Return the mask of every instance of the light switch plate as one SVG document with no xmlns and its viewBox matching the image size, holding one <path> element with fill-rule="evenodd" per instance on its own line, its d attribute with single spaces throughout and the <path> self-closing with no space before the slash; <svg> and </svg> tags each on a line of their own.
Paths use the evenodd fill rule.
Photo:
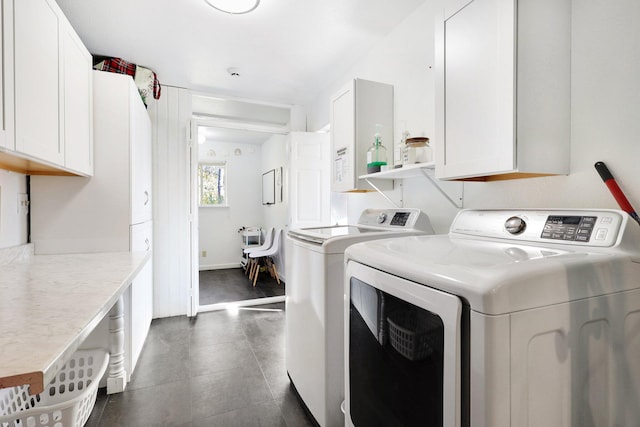
<svg viewBox="0 0 640 427">
<path fill-rule="evenodd" d="M 29 204 L 28 195 L 24 193 L 19 193 L 18 196 L 18 214 L 26 216 L 28 214 L 29 210 Z"/>
</svg>

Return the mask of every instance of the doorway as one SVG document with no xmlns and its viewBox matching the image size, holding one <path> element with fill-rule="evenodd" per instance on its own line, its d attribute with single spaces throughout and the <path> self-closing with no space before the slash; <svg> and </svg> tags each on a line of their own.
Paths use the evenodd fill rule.
<svg viewBox="0 0 640 427">
<path fill-rule="evenodd" d="M 224 123 L 209 120 L 197 119 L 192 122 L 193 141 L 191 150 L 192 204 L 197 241 L 192 246 L 192 259 L 197 269 L 192 278 L 197 289 L 193 294 L 197 311 L 209 311 L 284 301 L 284 282 L 280 284 L 268 274 L 259 274 L 254 287 L 243 267 L 243 231 L 249 228 L 259 230 L 261 237 L 268 228 L 285 228 L 287 218 L 286 200 L 281 200 L 280 207 L 276 204 L 267 206 L 262 204 L 262 174 L 268 169 L 280 168 L 286 171 L 286 137 L 282 132 L 252 126 Z"/>
</svg>

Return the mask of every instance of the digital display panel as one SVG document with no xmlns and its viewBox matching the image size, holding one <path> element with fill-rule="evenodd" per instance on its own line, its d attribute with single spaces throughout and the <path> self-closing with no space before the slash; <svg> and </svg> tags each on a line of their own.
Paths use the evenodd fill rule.
<svg viewBox="0 0 640 427">
<path fill-rule="evenodd" d="M 540 238 L 569 241 L 589 242 L 596 223 L 597 217 L 593 216 L 549 216 L 546 222 Z"/>
<path fill-rule="evenodd" d="M 410 212 L 399 212 L 395 213 L 391 221 L 390 225 L 405 226 L 409 218 L 410 214 Z"/>
</svg>

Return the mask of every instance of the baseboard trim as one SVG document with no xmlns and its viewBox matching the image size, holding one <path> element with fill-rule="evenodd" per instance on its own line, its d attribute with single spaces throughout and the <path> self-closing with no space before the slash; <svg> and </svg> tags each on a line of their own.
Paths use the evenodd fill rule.
<svg viewBox="0 0 640 427">
<path fill-rule="evenodd" d="M 211 270 L 227 269 L 236 268 L 241 268 L 241 264 L 239 263 L 227 263 L 229 264 L 224 264 L 200 265 L 199 268 L 200 271 Z"/>
<path fill-rule="evenodd" d="M 285 301 L 285 295 L 281 296 L 267 297 L 261 298 L 241 301 L 221 303 L 212 304 L 204 305 L 200 305 L 197 312 L 208 312 L 222 310 L 232 309 L 236 309 L 242 307 L 246 307 L 270 304 L 277 303 Z"/>
</svg>

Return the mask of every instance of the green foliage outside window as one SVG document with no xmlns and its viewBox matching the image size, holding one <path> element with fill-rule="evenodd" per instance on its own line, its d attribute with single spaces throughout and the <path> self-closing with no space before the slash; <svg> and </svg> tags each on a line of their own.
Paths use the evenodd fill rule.
<svg viewBox="0 0 640 427">
<path fill-rule="evenodd" d="M 226 187 L 226 167 L 224 163 L 213 163 L 209 164 L 203 163 L 198 164 L 198 182 L 199 206 L 227 206 Z"/>
</svg>

